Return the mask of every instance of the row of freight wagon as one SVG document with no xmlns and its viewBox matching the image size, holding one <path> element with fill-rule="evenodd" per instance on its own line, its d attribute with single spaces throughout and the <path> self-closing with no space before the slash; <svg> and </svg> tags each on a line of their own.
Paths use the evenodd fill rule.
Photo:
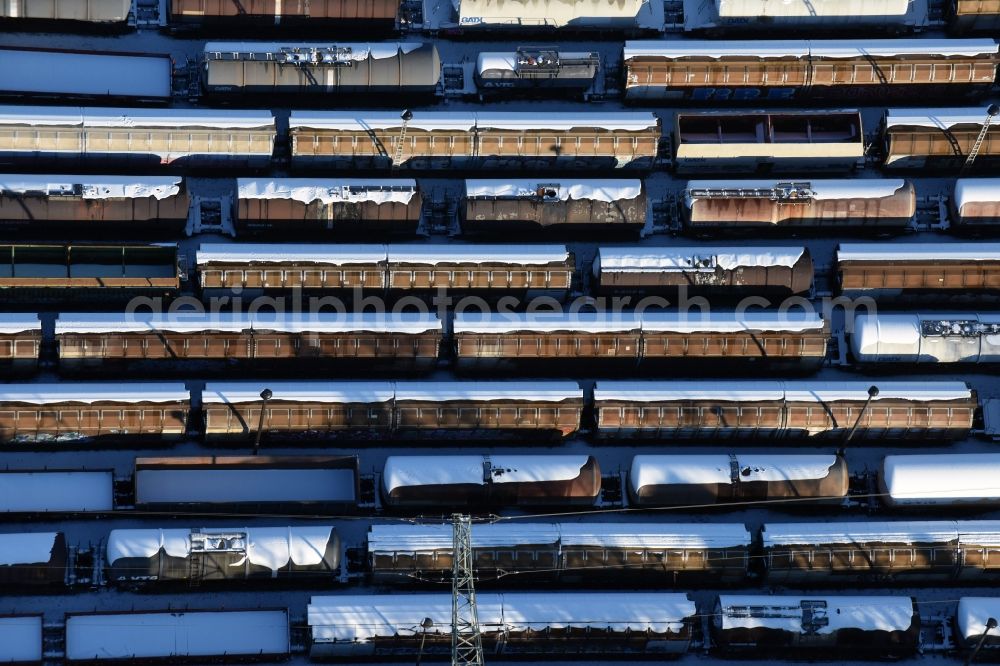
<svg viewBox="0 0 1000 666">
<path fill-rule="evenodd" d="M 115 164 L 142 171 L 176 167 L 196 169 L 264 169 L 288 159 L 293 169 L 414 170 L 466 169 L 487 170 L 560 168 L 569 170 L 648 169 L 670 162 L 679 173 L 717 172 L 750 173 L 763 169 L 787 173 L 805 170 L 846 172 L 862 166 L 871 154 L 879 153 L 881 165 L 888 169 L 939 169 L 952 172 L 965 167 L 970 151 L 977 146 L 973 167 L 991 166 L 1000 156 L 1000 125 L 990 125 L 989 108 L 888 109 L 882 119 L 875 149 L 868 145 L 859 110 L 677 111 L 671 131 L 663 129 L 661 119 L 651 112 L 455 111 L 292 111 L 287 121 L 262 110 L 159 109 L 4 106 L 0 108 L 0 168 L 52 166 L 89 169 Z"/>
<path fill-rule="evenodd" d="M 901 596 L 785 595 L 719 595 L 700 607 L 685 593 L 626 592 L 478 593 L 477 608 L 483 651 L 491 658 L 526 658 L 561 655 L 573 658 L 676 657 L 699 648 L 720 656 L 780 659 L 887 659 L 914 655 L 921 649 L 921 613 L 945 613 L 946 603 Z M 306 650 L 311 660 L 442 659 L 451 653 L 452 631 L 452 597 L 450 593 L 313 596 L 307 606 L 303 632 L 285 608 L 225 610 L 170 610 L 68 613 L 47 633 L 41 615 L 0 616 L 0 661 L 33 664 L 59 654 L 67 663 L 215 661 L 279 661 Z M 1000 604 L 996 598 L 965 596 L 941 628 L 953 630 L 954 639 L 947 652 L 968 657 L 994 655 L 1000 643 L 991 632 Z M 47 639 L 63 647 L 54 651 L 43 648 Z"/>
</svg>

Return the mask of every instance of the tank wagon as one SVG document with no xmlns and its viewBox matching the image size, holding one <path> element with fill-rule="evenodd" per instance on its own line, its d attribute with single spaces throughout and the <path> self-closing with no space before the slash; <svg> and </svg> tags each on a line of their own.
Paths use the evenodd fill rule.
<svg viewBox="0 0 1000 666">
<path fill-rule="evenodd" d="M 988 626 L 989 618 L 997 619 L 1000 614 L 1000 604 L 995 598 L 985 597 L 962 597 L 959 601 L 954 621 L 956 632 L 956 640 L 965 651 L 970 651 L 979 648 L 982 660 L 994 660 L 1000 647 L 1000 641 Z"/>
<path fill-rule="evenodd" d="M 269 382 L 265 384 L 272 394 L 265 409 L 262 432 L 271 440 L 342 436 L 370 438 L 374 435 L 385 437 L 429 436 L 439 440 L 443 432 L 453 432 L 465 438 L 476 434 L 486 437 L 519 434 L 537 437 L 571 435 L 579 429 L 584 405 L 583 392 L 575 382 L 358 382 Z M 254 434 L 260 422 L 261 390 L 266 382 L 207 383 L 201 397 L 206 421 L 206 438 L 213 439 L 246 438 Z"/>
<path fill-rule="evenodd" d="M 985 295 L 996 294 L 1000 288 L 1000 243 L 937 244 L 921 243 L 915 244 L 842 244 L 838 247 L 836 255 L 838 282 L 842 293 L 850 295 L 867 295 L 882 297 L 929 295 L 949 299 L 967 296 L 981 298 Z"/>
<path fill-rule="evenodd" d="M 956 231 L 986 231 L 1000 223 L 1000 179 L 986 178 L 960 178 L 955 181 L 953 195 L 950 200 L 950 219 Z"/>
<path fill-rule="evenodd" d="M 411 179 L 315 179 L 293 178 L 259 179 L 239 178 L 237 182 L 238 195 L 234 217 L 238 234 L 278 235 L 283 239 L 291 235 L 307 235 L 314 239 L 313 234 L 415 234 L 421 218 L 422 194 L 417 182 Z"/>
<path fill-rule="evenodd" d="M 181 176 L 102 176 L 80 175 L 32 175 L 12 174 L 0 177 L 0 230 L 25 236 L 45 236 L 49 231 L 72 232 L 74 238 L 120 234 L 174 237 L 184 232 L 188 220 L 189 198 Z"/>
<path fill-rule="evenodd" d="M 4 384 L 0 393 L 0 442 L 10 445 L 83 443 L 95 440 L 178 439 L 186 435 L 190 411 L 190 397 L 183 383 L 109 383 Z"/>
<path fill-rule="evenodd" d="M 0 367 L 14 374 L 30 373 L 37 369 L 40 346 L 42 341 L 42 329 L 41 322 L 37 315 L 32 314 L 0 313 Z"/>
<path fill-rule="evenodd" d="M 529 593 L 477 594 L 477 611 L 485 654 L 518 658 L 560 654 L 579 656 L 615 655 L 643 655 L 664 656 L 684 654 L 691 642 L 696 606 L 685 594 L 634 592 L 624 593 Z M 437 593 L 421 594 L 313 596 L 306 610 L 311 642 L 310 657 L 315 660 L 335 659 L 349 660 L 417 654 L 446 655 L 451 651 L 451 595 Z M 425 617 L 431 620 L 428 629 L 421 628 Z"/>
<path fill-rule="evenodd" d="M 93 166 L 110 163 L 136 170 L 169 167 L 198 168 L 261 168 L 270 165 L 276 133 L 274 117 L 267 111 L 225 111 L 178 109 L 164 109 L 1 106 L 0 111 L 0 168 L 25 163 L 36 167 L 40 160 L 59 166 Z"/>
<path fill-rule="evenodd" d="M 689 180 L 684 195 L 684 214 L 686 227 L 692 231 L 707 230 L 711 232 L 792 228 L 796 231 L 832 228 L 840 230 L 859 229 L 902 229 L 909 225 L 916 213 L 916 193 L 912 182 L 901 179 L 812 179 L 799 181 L 755 180 Z"/>
<path fill-rule="evenodd" d="M 0 589 L 10 589 L 20 587 L 54 588 L 65 585 L 68 559 L 68 549 L 65 534 L 61 532 L 32 532 L 28 533 L 0 533 Z M 0 636 L 5 634 L 0 628 Z M 0 663 L 5 663 L 1 655 Z"/>
<path fill-rule="evenodd" d="M 721 652 L 731 654 L 807 654 L 853 656 L 865 658 L 897 658 L 915 654 L 920 646 L 920 616 L 913 599 L 905 596 L 833 596 L 811 597 L 767 595 L 720 595 L 709 627 L 712 639 Z"/>
<path fill-rule="evenodd" d="M 782 102 L 786 101 L 896 98 L 925 99 L 936 97 L 950 99 L 981 97 L 990 92 L 997 74 L 998 46 L 993 39 L 865 40 L 862 46 L 856 41 L 825 40 L 693 42 L 629 41 L 624 46 L 625 94 L 626 101 L 669 100 L 699 102 Z"/>
<path fill-rule="evenodd" d="M 766 0 L 683 0 L 684 31 L 704 31 L 709 33 L 752 32 L 767 34 L 782 30 L 800 34 L 804 32 L 827 32 L 835 30 L 902 33 L 923 30 L 929 24 L 929 8 L 927 0 L 855 0 L 847 2 L 840 0 L 794 0 L 789 2 L 773 3 Z"/>
<path fill-rule="evenodd" d="M 544 169 L 555 167 L 570 169 L 651 168 L 658 155 L 661 123 L 652 113 L 615 112 L 601 113 L 570 113 L 437 111 L 395 112 L 358 111 L 292 112 L 289 121 L 293 168 L 428 169 Z"/>
<path fill-rule="evenodd" d="M 237 95 L 323 95 L 324 104 L 337 99 L 331 93 L 350 94 L 353 102 L 357 95 L 431 95 L 436 91 L 441 77 L 441 63 L 436 46 L 430 43 L 326 43 L 208 42 L 203 49 L 204 69 L 203 87 L 206 93 L 221 98 Z M 282 103 L 293 103 L 295 98 L 282 97 Z"/>
<path fill-rule="evenodd" d="M 40 613 L 31 615 L 0 615 L 0 634 L 4 640 L 0 642 L 0 662 L 8 663 L 29 664 L 42 663 L 44 651 L 43 628 L 44 615 Z"/>
<path fill-rule="evenodd" d="M 349 27 L 360 33 L 376 30 L 390 30 L 397 20 L 400 4 L 399 0 L 310 0 L 306 2 L 283 2 L 279 0 L 240 0 L 239 5 L 229 0 L 169 0 L 169 23 L 174 28 L 245 28 L 251 26 L 265 27 L 271 30 L 286 28 L 326 30 L 332 27 Z"/>
<path fill-rule="evenodd" d="M 944 455 L 925 454 L 921 455 L 889 455 L 884 458 L 878 480 L 883 502 L 890 507 L 905 509 L 910 508 L 945 508 L 966 507 L 970 505 L 995 506 L 1000 504 L 1000 454 L 952 454 Z"/>
<path fill-rule="evenodd" d="M 592 274 L 602 292 L 637 291 L 656 291 L 686 289 L 693 291 L 726 294 L 753 292 L 805 293 L 811 289 L 813 281 L 813 260 L 805 247 L 687 247 L 648 248 L 638 247 L 600 247 L 592 266 Z"/>
<path fill-rule="evenodd" d="M 0 514 L 72 514 L 92 512 L 102 513 L 114 511 L 114 470 L 63 470 L 55 469 L 33 470 L 15 470 L 5 469 L 0 471 Z"/>
<path fill-rule="evenodd" d="M 487 180 L 465 180 L 465 192 L 459 211 L 461 229 L 464 234 L 484 233 L 501 235 L 520 230 L 561 232 L 568 231 L 639 234 L 645 226 L 647 218 L 647 193 L 640 179 L 559 179 L 539 180 L 517 179 Z"/>
<path fill-rule="evenodd" d="M 679 381 L 664 382 L 598 381 L 593 392 L 597 436 L 604 437 L 674 439 L 689 438 L 709 440 L 725 439 L 799 438 L 804 437 L 841 439 L 853 428 L 855 437 L 872 440 L 899 439 L 955 439 L 967 436 L 975 423 L 979 404 L 978 396 L 966 383 L 953 381 L 879 382 L 877 395 L 869 397 L 870 384 L 861 382 L 745 381 L 734 380 L 722 382 Z"/>
<path fill-rule="evenodd" d="M 360 364 L 370 370 L 386 363 L 395 369 L 423 369 L 437 364 L 442 336 L 442 322 L 431 315 L 329 314 L 297 315 L 210 313 L 178 313 L 171 315 L 65 313 L 56 318 L 55 333 L 61 370 L 70 371 L 109 371 L 137 366 L 162 372 L 186 370 L 191 364 L 203 371 L 244 365 L 297 364 L 312 368 L 335 363 L 337 368 Z"/>
<path fill-rule="evenodd" d="M 519 47 L 515 52 L 480 52 L 477 58 L 474 80 L 481 98 L 501 93 L 507 96 L 513 94 L 565 98 L 568 92 L 582 95 L 585 99 L 596 83 L 600 66 L 600 55 L 595 52 L 561 52 L 555 47 Z"/>
<path fill-rule="evenodd" d="M 520 579 L 555 581 L 568 584 L 599 581 L 616 582 L 625 579 L 655 584 L 710 580 L 716 583 L 742 582 L 746 578 L 750 560 L 751 535 L 742 524 L 621 524 L 531 523 L 517 521 L 513 523 L 475 524 L 472 529 L 473 564 L 480 584 L 503 583 L 504 572 L 517 571 Z M 367 540 L 367 569 L 376 580 L 388 582 L 450 578 L 452 571 L 452 528 L 447 525 L 393 525 L 371 525 Z"/>
<path fill-rule="evenodd" d="M 599 462 L 591 455 L 466 455 L 420 456 L 387 456 L 381 479 L 381 494 L 386 505 L 394 508 L 466 506 L 470 508 L 493 506 L 551 506 L 568 507 L 593 505 L 599 497 L 602 483 Z"/>
<path fill-rule="evenodd" d="M 115 27 L 124 27 L 132 7 L 132 0 L 89 0 L 85 2 L 78 0 L 5 0 L 0 6 L 0 20 L 9 20 L 15 25 L 22 21 L 36 21 L 41 23 L 56 22 L 66 22 L 70 24 Z"/>
<path fill-rule="evenodd" d="M 979 137 L 987 117 L 986 108 L 974 107 L 966 108 L 887 109 L 882 121 L 881 132 L 883 144 L 883 166 L 889 169 L 939 169 L 953 171 L 964 166 L 969 153 Z M 1000 133 L 991 125 L 978 149 L 974 164 L 975 168 L 995 166 L 1000 156 Z"/>
<path fill-rule="evenodd" d="M 857 314 L 854 319 L 854 327 L 850 339 L 850 349 L 855 361 L 863 364 L 886 363 L 995 363 L 1000 361 L 1000 340 L 996 337 L 1000 327 L 1000 315 L 985 313 L 881 314 Z"/>
<path fill-rule="evenodd" d="M 865 144 L 860 113 L 855 110 L 822 110 L 824 111 L 748 112 L 679 112 L 675 114 L 674 147 L 674 167 L 678 173 L 722 172 L 727 173 L 781 172 L 822 171 L 846 172 L 862 165 L 865 154 Z"/>
</svg>

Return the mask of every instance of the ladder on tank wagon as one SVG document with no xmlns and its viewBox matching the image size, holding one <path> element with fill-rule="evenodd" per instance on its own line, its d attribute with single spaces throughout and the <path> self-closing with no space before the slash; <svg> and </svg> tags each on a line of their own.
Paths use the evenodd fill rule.
<svg viewBox="0 0 1000 666">
<path fill-rule="evenodd" d="M 968 154 L 960 172 L 960 176 L 971 169 L 985 139 L 994 117 L 1000 113 L 1000 107 L 996 104 L 991 104 L 988 108 L 982 127 L 973 145 Z"/>
</svg>

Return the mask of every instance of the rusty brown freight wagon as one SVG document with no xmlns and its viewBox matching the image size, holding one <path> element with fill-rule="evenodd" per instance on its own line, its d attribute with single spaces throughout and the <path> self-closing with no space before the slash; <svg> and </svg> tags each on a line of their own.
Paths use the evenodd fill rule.
<svg viewBox="0 0 1000 666">
<path fill-rule="evenodd" d="M 281 236 L 284 240 L 290 235 L 325 234 L 378 235 L 387 233 L 414 235 L 420 222 L 423 200 L 417 181 L 410 179 L 307 179 L 290 178 L 268 179 L 242 179 L 237 180 L 238 196 L 235 219 L 238 233 Z"/>
<path fill-rule="evenodd" d="M 578 170 L 632 168 L 650 169 L 657 157 L 661 133 L 659 120 L 651 113 L 616 112 L 598 113 L 479 112 L 455 111 L 378 112 L 374 111 L 330 112 L 291 112 L 289 123 L 291 139 L 292 166 L 296 168 L 401 168 L 417 170 L 457 169 L 483 169 L 492 170 L 560 168 Z"/>
<path fill-rule="evenodd" d="M 936 169 L 956 171 L 965 167 L 969 153 L 977 141 L 987 121 L 987 106 L 958 108 L 887 109 L 883 118 L 881 128 L 883 167 L 890 169 Z M 976 169 L 995 166 L 1000 158 L 1000 132 L 994 122 L 989 126 L 978 149 L 973 165 Z"/>
<path fill-rule="evenodd" d="M 0 5 L 0 20 L 18 20 L 48 22 L 71 22 L 79 26 L 88 24 L 101 25 L 125 25 L 132 8 L 132 0 L 4 0 Z"/>
<path fill-rule="evenodd" d="M 949 299 L 1000 294 L 1000 243 L 915 244 L 891 244 L 840 244 L 836 254 L 838 282 L 842 293 L 849 295 L 866 295 L 878 297 L 894 297 L 933 296 Z"/>
<path fill-rule="evenodd" d="M 0 393 L 0 442 L 17 445 L 81 443 L 89 444 L 104 440 L 178 439 L 186 435 L 190 410 L 190 396 L 183 383 L 64 383 L 55 384 L 4 384 Z"/>
<path fill-rule="evenodd" d="M 61 532 L 24 532 L 0 534 L 0 551 L 5 556 L 0 564 L 0 589 L 7 591 L 12 589 L 45 587 L 62 588 L 66 585 L 68 571 L 67 566 L 69 554 L 65 534 Z"/>
<path fill-rule="evenodd" d="M 196 255 L 199 284 L 202 289 L 290 289 L 319 290 L 359 288 L 381 290 L 387 288 L 387 246 L 374 244 L 368 245 L 280 244 L 221 244 L 205 243 L 200 245 Z"/>
<path fill-rule="evenodd" d="M 627 291 L 656 291 L 684 289 L 722 294 L 775 292 L 792 293 L 809 292 L 813 281 L 813 260 L 805 247 L 751 247 L 680 247 L 658 248 L 630 247 L 600 247 L 592 267 L 593 276 L 602 292 Z"/>
<path fill-rule="evenodd" d="M 443 289 L 481 289 L 519 291 L 531 290 L 565 292 L 572 286 L 575 267 L 574 255 L 563 245 L 528 245 L 512 244 L 502 245 L 469 244 L 465 245 L 391 245 L 387 247 L 388 261 L 388 288 L 396 290 Z"/>
<path fill-rule="evenodd" d="M 685 223 L 691 231 L 702 229 L 717 231 L 771 228 L 777 230 L 789 227 L 796 231 L 829 228 L 839 229 L 860 228 L 905 228 L 916 214 L 916 194 L 912 182 L 901 179 L 812 179 L 798 181 L 758 180 L 688 180 L 684 201 Z"/>
<path fill-rule="evenodd" d="M 647 216 L 647 197 L 641 179 L 551 179 L 547 180 L 503 179 L 499 180 L 465 180 L 465 197 L 460 209 L 460 222 L 463 234 L 486 233 L 499 235 L 522 230 L 559 232 L 566 230 L 611 233 L 625 232 L 637 234 L 645 227 Z"/>
<path fill-rule="evenodd" d="M 950 23 L 953 30 L 958 33 L 975 32 L 990 32 L 995 33 L 1000 26 L 1000 2 L 996 0 L 950 0 Z"/>
<path fill-rule="evenodd" d="M 877 382 L 878 394 L 870 398 L 868 391 L 872 384 L 863 382 L 737 381 L 708 382 L 692 381 L 653 382 L 600 381 L 595 388 L 594 406 L 598 435 L 606 437 L 725 439 L 801 438 L 805 437 L 842 439 L 853 427 L 855 438 L 871 440 L 956 439 L 966 437 L 975 423 L 980 401 L 977 395 L 965 382 L 943 381 L 905 382 Z"/>
<path fill-rule="evenodd" d="M 32 314 L 0 313 L 0 368 L 4 368 L 13 374 L 30 373 L 37 369 L 40 345 L 42 341 L 42 329 L 41 322 L 37 315 Z"/>
<path fill-rule="evenodd" d="M 78 238 L 126 232 L 131 235 L 176 236 L 184 232 L 188 220 L 189 197 L 180 176 L 154 177 L 130 176 L 48 175 L 0 175 L 0 230 L 38 239 L 57 229 Z"/>
<path fill-rule="evenodd" d="M 250 24 L 268 27 L 272 29 L 284 26 L 306 29 L 328 28 L 340 24 L 360 29 L 368 24 L 392 28 L 399 10 L 399 0 L 240 0 L 239 4 L 230 0 L 170 0 L 169 20 L 170 26 L 182 26 L 186 25 L 222 28 L 236 28 Z"/>
</svg>

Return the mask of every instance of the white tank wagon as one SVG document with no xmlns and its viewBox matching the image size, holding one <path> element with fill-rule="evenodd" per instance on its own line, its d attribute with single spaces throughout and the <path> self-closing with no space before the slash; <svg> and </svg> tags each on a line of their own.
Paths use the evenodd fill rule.
<svg viewBox="0 0 1000 666">
<path fill-rule="evenodd" d="M 68 613 L 65 618 L 65 660 L 69 663 L 98 663 L 107 661 L 177 663 L 181 661 L 231 660 L 244 661 L 279 661 L 289 656 L 291 651 L 288 609 L 262 609 L 258 610 L 183 610 Z"/>
<path fill-rule="evenodd" d="M 956 639 L 961 648 L 967 652 L 974 650 L 982 643 L 980 657 L 982 661 L 993 660 L 1000 651 L 1000 640 L 995 629 L 989 626 L 989 619 L 1000 620 L 1000 599 L 989 597 L 962 597 L 959 601 L 955 618 Z"/>
<path fill-rule="evenodd" d="M 755 502 L 794 499 L 804 507 L 842 503 L 848 492 L 849 474 L 845 460 L 841 456 L 812 454 L 797 455 L 785 454 L 770 455 L 756 454 L 673 454 L 667 455 L 638 455 L 633 458 L 629 474 L 629 497 L 637 506 L 706 506 L 731 502 Z"/>
<path fill-rule="evenodd" d="M 1000 454 L 923 454 L 919 455 L 889 455 L 884 458 L 878 480 L 883 502 L 890 507 L 903 508 L 917 507 L 938 508 L 1000 505 Z"/>
<path fill-rule="evenodd" d="M 0 514 L 53 514 L 106 513 L 114 510 L 114 474 L 112 470 L 6 470 L 0 470 Z"/>
<path fill-rule="evenodd" d="M 837 278 L 842 293 L 851 296 L 898 297 L 929 296 L 952 299 L 965 296 L 980 297 L 1000 294 L 1000 243 L 869 243 L 865 244 L 841 244 L 836 251 Z"/>
<path fill-rule="evenodd" d="M 21 615 L 0 615 L 0 663 L 29 664 L 38 664 L 43 662 L 43 614 Z"/>
<path fill-rule="evenodd" d="M 860 112 L 853 110 L 831 110 L 821 111 L 757 111 L 679 112 L 675 114 L 674 145 L 674 167 L 678 173 L 754 173 L 760 171 L 783 173 L 799 173 L 803 171 L 848 172 L 862 165 L 865 154 L 865 140 Z"/>
<path fill-rule="evenodd" d="M 936 169 L 954 171 L 963 168 L 987 121 L 987 109 L 985 105 L 980 107 L 953 108 L 887 109 L 882 120 L 880 130 L 882 145 L 883 166 L 888 169 L 914 170 L 925 169 Z M 974 164 L 975 169 L 994 166 L 1000 161 L 1000 130 L 995 123 L 991 123 L 978 149 Z"/>
<path fill-rule="evenodd" d="M 564 52 L 552 47 L 521 47 L 513 52 L 480 52 L 477 58 L 475 74 L 475 83 L 480 95 L 484 97 L 505 94 L 557 97 L 563 97 L 572 91 L 584 95 L 596 84 L 600 63 L 599 53 L 593 52 Z"/>
<path fill-rule="evenodd" d="M 119 585 L 180 584 L 195 586 L 205 583 L 229 583 L 247 581 L 307 581 L 313 584 L 332 583 L 341 574 L 341 541 L 333 526 L 305 525 L 282 527 L 217 527 L 197 529 L 118 529 L 110 531 L 106 545 L 106 564 L 110 581 Z"/>
<path fill-rule="evenodd" d="M 501 585 L 505 584 L 504 572 L 515 570 L 533 580 L 588 583 L 595 581 L 619 581 L 625 578 L 657 584 L 694 580 L 710 580 L 714 582 L 738 582 L 745 579 L 749 565 L 752 536 L 743 524 L 735 523 L 707 524 L 645 523 L 530 523 L 515 521 L 510 523 L 476 524 L 472 526 L 473 565 L 481 585 L 493 580 Z M 445 525 L 394 525 L 371 525 L 367 540 L 368 570 L 378 579 L 394 582 L 421 581 L 429 578 L 448 579 L 452 570 L 452 527 Z"/>
<path fill-rule="evenodd" d="M 326 43 L 208 42 L 203 49 L 204 69 L 203 85 L 206 93 L 222 98 L 237 95 L 281 95 L 325 94 L 324 101 L 336 100 L 330 93 L 359 95 L 372 94 L 429 95 L 436 91 L 441 75 L 441 62 L 436 46 L 430 43 L 411 42 L 389 43 Z M 283 97 L 285 103 L 293 101 Z"/>
<path fill-rule="evenodd" d="M 711 34 L 734 32 L 756 32 L 767 34 L 779 30 L 794 32 L 843 30 L 902 33 L 922 30 L 929 24 L 929 4 L 926 0 L 710 0 L 683 0 L 684 27 L 685 31 L 704 31 Z"/>
<path fill-rule="evenodd" d="M 226 111 L 179 109 L 164 109 L 1 106 L 0 111 L 0 165 L 52 163 L 62 166 L 92 166 L 109 163 L 136 169 L 172 167 L 197 168 L 260 168 L 270 166 L 276 133 L 274 117 L 267 111 Z"/>
<path fill-rule="evenodd" d="M 15 25 L 23 21 L 36 21 L 40 23 L 65 22 L 79 26 L 89 24 L 96 26 L 117 27 L 124 28 L 132 7 L 132 0 L 3 0 L 0 4 L 0 20 L 9 20 Z"/>
<path fill-rule="evenodd" d="M 485 655 L 524 657 L 563 654 L 572 656 L 681 655 L 688 650 L 696 617 L 696 605 L 683 593 L 620 592 L 588 592 L 476 594 L 478 615 Z M 449 654 L 451 641 L 451 594 L 428 594 L 313 596 L 306 610 L 311 640 L 310 658 L 352 660 L 375 657 Z M 425 618 L 430 618 L 429 628 L 424 629 Z"/>
<path fill-rule="evenodd" d="M 850 350 L 855 361 L 862 364 L 887 363 L 956 363 L 979 364 L 1000 362 L 1000 315 L 989 313 L 942 313 L 921 314 L 856 314 L 853 330 L 850 336 Z"/>
<path fill-rule="evenodd" d="M 872 440 L 897 439 L 959 438 L 967 436 L 975 422 L 980 403 L 976 393 L 967 383 L 954 381 L 878 382 L 879 393 L 870 399 L 868 392 L 871 383 L 854 382 L 771 381 L 736 380 L 711 382 L 691 381 L 599 381 L 594 388 L 596 431 L 599 437 L 726 439 L 814 438 L 839 439 L 856 426 L 854 437 Z"/>
<path fill-rule="evenodd" d="M 957 231 L 969 230 L 971 231 L 988 230 L 1000 224 L 1000 178 L 959 178 L 955 182 L 953 193 L 949 203 L 951 221 Z"/>
<path fill-rule="evenodd" d="M 664 9 L 662 3 L 639 0 L 622 0 L 615 2 L 600 0 L 461 0 L 455 4 L 457 11 L 457 28 L 464 33 L 479 35 L 485 33 L 512 32 L 522 34 L 543 31 L 548 35 L 553 29 L 565 32 L 601 32 L 616 31 L 628 34 L 661 33 L 664 25 Z"/>
<path fill-rule="evenodd" d="M 916 604 L 909 596 L 829 596 L 719 595 L 710 626 L 711 636 L 717 648 L 725 654 L 778 654 L 786 658 L 796 653 L 824 658 L 898 658 L 915 654 L 920 646 L 920 617 Z"/>
<path fill-rule="evenodd" d="M 811 584 L 868 583 L 880 581 L 914 584 L 948 581 L 973 581 L 994 580 L 1000 573 L 1000 521 L 860 521 L 825 523 L 768 523 L 762 533 L 763 567 L 770 583 Z"/>
</svg>

